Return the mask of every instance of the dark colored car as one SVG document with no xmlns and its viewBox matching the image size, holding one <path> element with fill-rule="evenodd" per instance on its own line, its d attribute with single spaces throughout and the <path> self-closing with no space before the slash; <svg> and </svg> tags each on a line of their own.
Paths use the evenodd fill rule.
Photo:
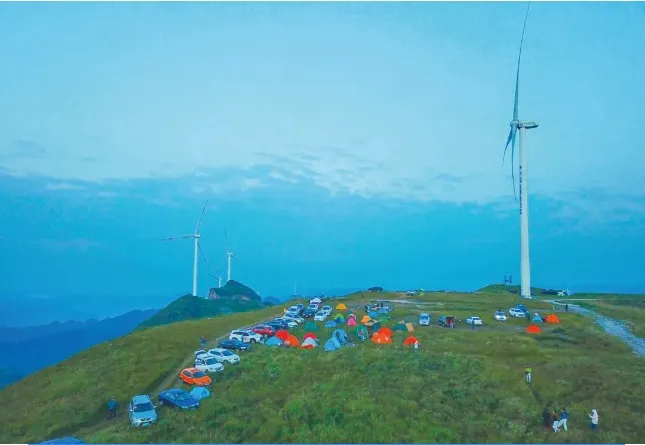
<svg viewBox="0 0 645 445">
<path fill-rule="evenodd" d="M 218 347 L 221 348 L 236 351 L 248 351 L 251 349 L 251 345 L 236 339 L 227 339 L 229 340 L 224 340 L 218 343 Z"/>
<path fill-rule="evenodd" d="M 296 306 L 298 309 L 298 315 L 301 315 L 305 308 L 306 307 L 302 304 L 297 304 Z"/>
<path fill-rule="evenodd" d="M 307 308 L 303 313 L 303 318 L 313 318 L 315 315 L 317 311 L 314 309 Z"/>
<path fill-rule="evenodd" d="M 41 443 L 44 444 L 83 444 L 85 443 L 81 440 L 77 438 L 73 437 L 61 437 L 63 438 L 52 439 Z"/>
<path fill-rule="evenodd" d="M 449 327 L 454 328 L 455 322 L 455 317 L 451 316 L 441 316 L 438 321 L 439 326 L 445 327 Z"/>
<path fill-rule="evenodd" d="M 252 332 L 262 335 L 273 336 L 275 333 L 275 329 L 270 326 L 266 325 L 258 325 L 251 329 Z"/>
<path fill-rule="evenodd" d="M 267 323 L 270 326 L 275 328 L 276 329 L 285 329 L 285 330 L 289 329 L 288 323 L 286 321 L 282 320 L 272 320 L 271 322 Z"/>
<path fill-rule="evenodd" d="M 197 409 L 199 406 L 199 401 L 194 398 L 187 392 L 181 389 L 176 388 L 160 392 L 158 398 L 160 405 L 170 406 L 182 409 Z"/>
</svg>

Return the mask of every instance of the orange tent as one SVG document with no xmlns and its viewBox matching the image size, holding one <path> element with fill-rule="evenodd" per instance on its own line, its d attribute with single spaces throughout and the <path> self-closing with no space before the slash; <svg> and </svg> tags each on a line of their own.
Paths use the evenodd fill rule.
<svg viewBox="0 0 645 445">
<path fill-rule="evenodd" d="M 361 322 L 362 323 L 366 323 L 372 320 L 371 319 L 368 315 L 366 315 L 362 317 Z"/>
<path fill-rule="evenodd" d="M 557 315 L 553 314 L 550 314 L 545 317 L 545 321 L 548 323 L 560 323 L 560 321 Z"/>
<path fill-rule="evenodd" d="M 379 344 L 390 344 L 392 343 L 392 339 L 388 336 L 380 333 L 379 332 L 375 332 L 370 340 L 374 343 Z"/>
<path fill-rule="evenodd" d="M 542 333 L 542 329 L 539 326 L 535 325 L 531 325 L 526 328 L 526 332 L 532 334 Z"/>
<path fill-rule="evenodd" d="M 287 339 L 285 340 L 284 341 L 284 345 L 290 347 L 296 347 L 300 346 L 300 343 L 298 339 L 293 335 L 289 335 Z"/>
<path fill-rule="evenodd" d="M 403 343 L 404 346 L 414 345 L 418 340 L 417 338 L 413 336 L 409 336 L 408 339 L 407 337 Z"/>
<path fill-rule="evenodd" d="M 378 332 L 389 337 L 393 337 L 393 333 L 391 329 L 387 327 L 383 327 L 379 329 Z"/>
<path fill-rule="evenodd" d="M 309 332 L 305 334 L 303 338 L 303 341 L 307 339 L 307 338 L 311 338 L 315 340 L 317 339 L 317 336 L 313 333 Z"/>
<path fill-rule="evenodd" d="M 278 339 L 282 340 L 283 342 L 287 340 L 290 335 L 288 331 L 284 330 L 278 330 L 275 335 Z"/>
</svg>

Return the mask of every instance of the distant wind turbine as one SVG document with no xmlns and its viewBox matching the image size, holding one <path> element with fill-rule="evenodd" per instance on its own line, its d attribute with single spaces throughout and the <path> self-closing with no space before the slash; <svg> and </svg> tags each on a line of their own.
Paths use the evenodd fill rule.
<svg viewBox="0 0 645 445">
<path fill-rule="evenodd" d="M 194 251 L 193 274 L 193 296 L 197 296 L 197 289 L 198 267 L 198 252 L 202 250 L 199 245 L 199 239 L 201 238 L 201 234 L 199 232 L 200 225 L 205 211 L 209 201 L 206 201 L 199 218 L 194 232 L 192 235 L 188 235 L 165 238 L 164 241 L 168 241 L 180 239 L 187 239 L 194 238 Z"/>
<path fill-rule="evenodd" d="M 524 298 L 531 298 L 530 268 L 529 243 L 528 193 L 527 176 L 526 129 L 533 129 L 538 127 L 537 123 L 530 121 L 521 121 L 519 117 L 518 102 L 520 65 L 524 35 L 530 7 L 530 1 L 527 6 L 521 38 L 517 65 L 514 100 L 513 117 L 510 123 L 510 130 L 504 151 L 503 159 L 504 159 L 510 143 L 511 146 L 511 162 L 513 186 L 514 194 L 517 200 L 515 189 L 514 160 L 516 135 L 519 129 L 519 184 L 520 216 L 520 226 L 521 256 L 520 260 L 521 276 L 521 296 Z"/>
<path fill-rule="evenodd" d="M 225 242 L 227 261 L 227 282 L 231 280 L 231 267 L 232 259 L 239 260 L 229 248 L 228 241 L 227 231 L 225 229 Z"/>
</svg>

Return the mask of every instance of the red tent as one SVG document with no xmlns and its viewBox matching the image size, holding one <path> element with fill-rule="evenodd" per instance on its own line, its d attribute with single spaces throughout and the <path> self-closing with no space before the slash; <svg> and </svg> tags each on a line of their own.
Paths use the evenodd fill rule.
<svg viewBox="0 0 645 445">
<path fill-rule="evenodd" d="M 281 329 L 276 332 L 275 336 L 284 342 L 284 341 L 288 340 L 287 339 L 290 335 L 288 331 L 284 330 Z"/>
<path fill-rule="evenodd" d="M 531 325 L 526 328 L 526 332 L 532 334 L 542 333 L 542 329 L 539 326 L 535 325 Z"/>
<path fill-rule="evenodd" d="M 303 338 L 303 341 L 307 339 L 307 338 L 311 338 L 315 340 L 317 339 L 317 336 L 313 333 L 309 332 L 305 334 Z"/>
<path fill-rule="evenodd" d="M 383 327 L 379 329 L 378 332 L 389 337 L 393 337 L 393 333 L 391 329 L 387 327 Z"/>
<path fill-rule="evenodd" d="M 403 343 L 404 346 L 414 345 L 418 340 L 417 338 L 413 336 L 409 336 L 408 339 L 407 337 Z"/>
</svg>

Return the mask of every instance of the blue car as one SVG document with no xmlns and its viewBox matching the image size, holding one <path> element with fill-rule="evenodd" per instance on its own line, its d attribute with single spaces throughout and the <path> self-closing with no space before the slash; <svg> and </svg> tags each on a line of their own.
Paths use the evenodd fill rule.
<svg viewBox="0 0 645 445">
<path fill-rule="evenodd" d="M 73 437 L 65 437 L 61 438 L 53 439 L 43 442 L 41 443 L 43 444 L 83 444 L 85 443 L 81 440 L 77 438 Z"/>
<path fill-rule="evenodd" d="M 158 398 L 160 405 L 170 406 L 182 409 L 197 409 L 199 406 L 199 401 L 194 398 L 187 392 L 182 389 L 171 389 L 160 392 Z"/>
</svg>

